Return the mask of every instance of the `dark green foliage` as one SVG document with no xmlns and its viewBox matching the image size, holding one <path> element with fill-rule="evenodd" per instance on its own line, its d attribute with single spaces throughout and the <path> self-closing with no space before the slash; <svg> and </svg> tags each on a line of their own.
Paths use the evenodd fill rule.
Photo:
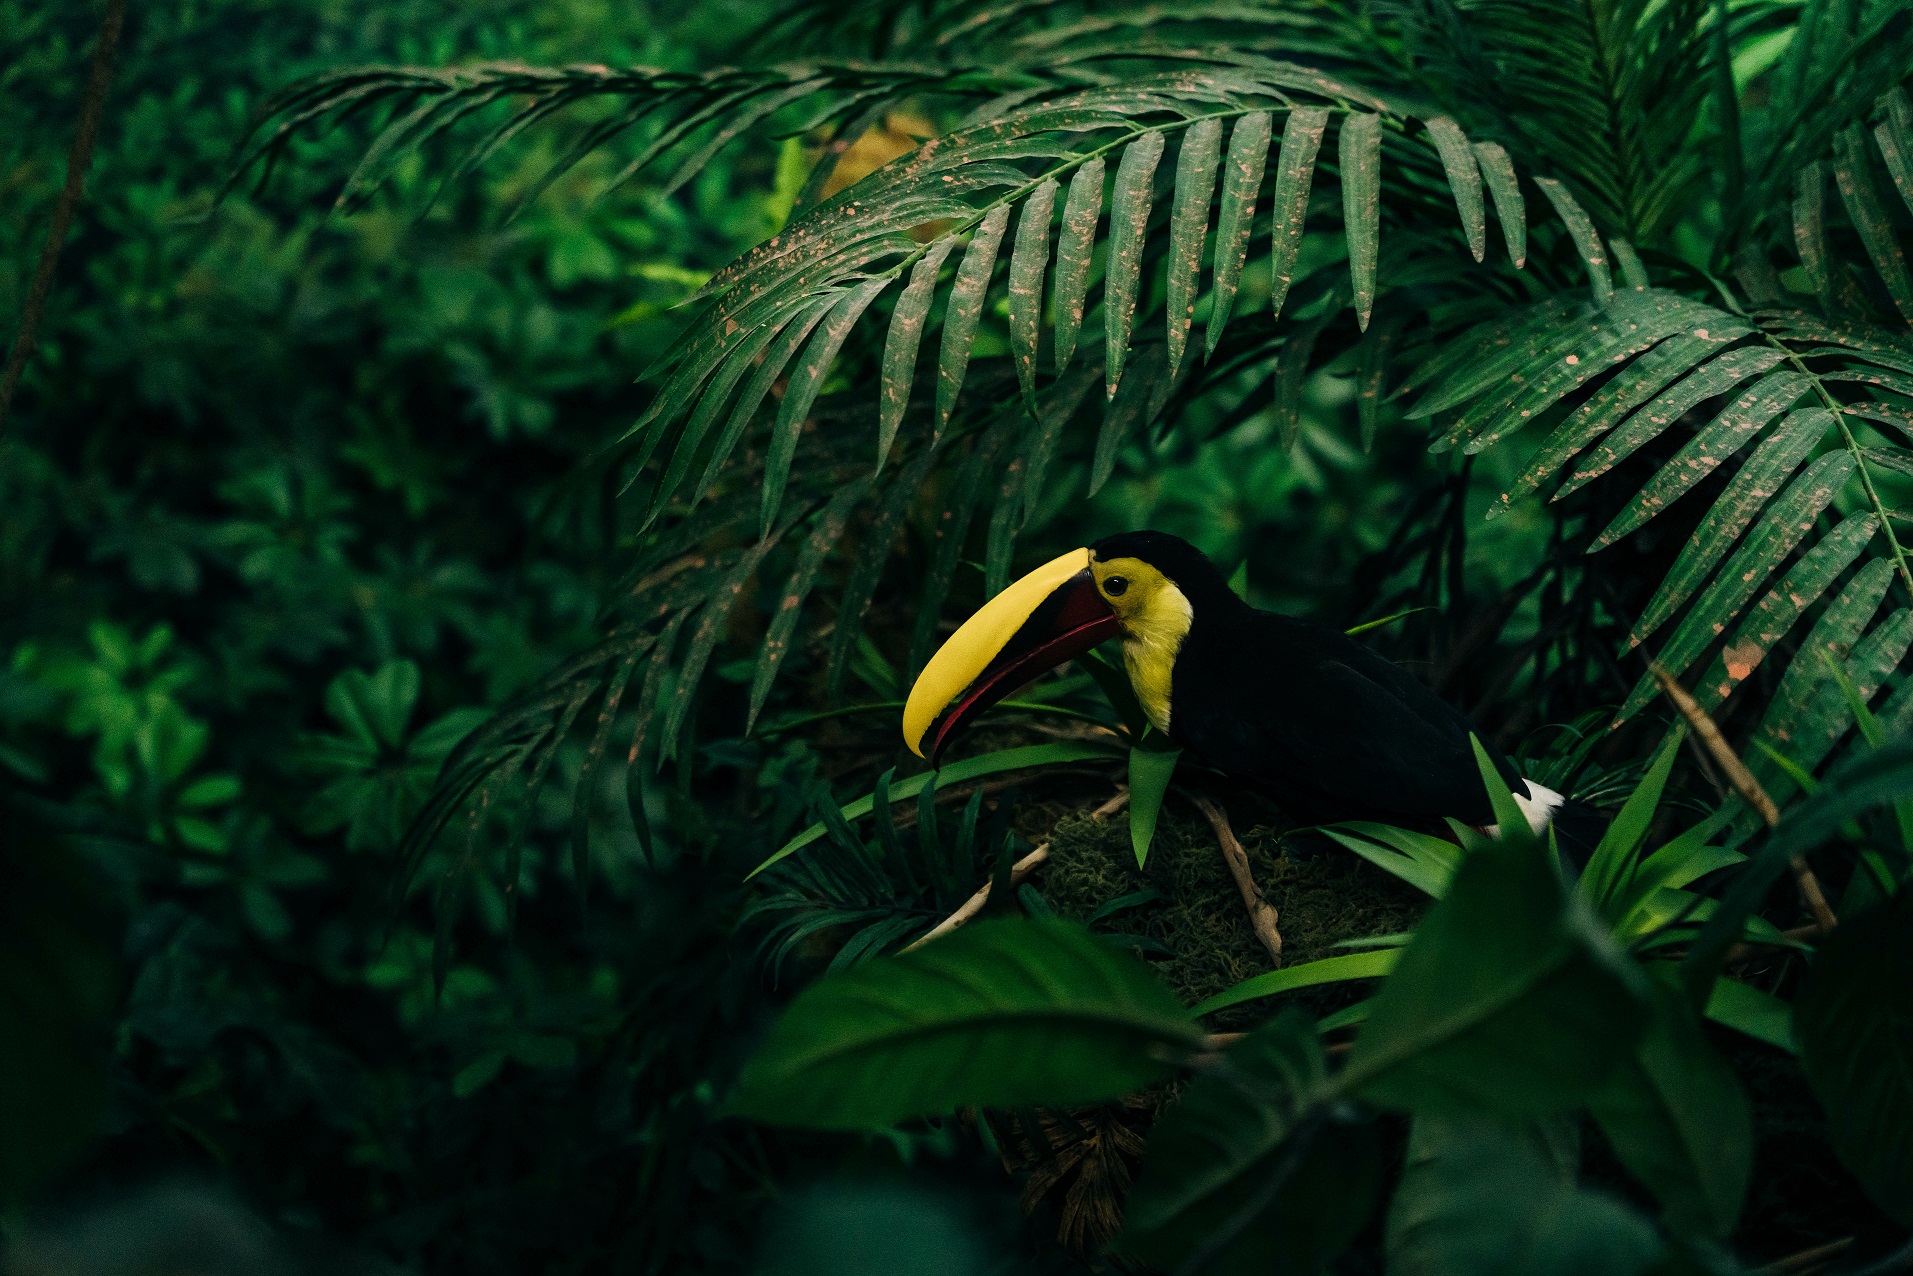
<svg viewBox="0 0 1913 1276">
<path fill-rule="evenodd" d="M 943 1114 L 968 1104 L 1010 1109 L 1037 1104 L 1063 1105 L 1117 1097 L 1166 1076 L 1174 1063 L 1200 1046 L 1201 1032 L 1173 996 L 1135 959 L 1105 945 L 1076 923 L 1005 920 L 975 924 L 917 950 L 824 977 L 797 997 L 742 1072 L 732 1110 L 767 1122 L 827 1129 L 879 1128 L 909 1117 Z"/>
<path fill-rule="evenodd" d="M 1796 1004 L 1796 1026 L 1807 1076 L 1829 1117 L 1836 1147 L 1875 1204 L 1903 1225 L 1913 1214 L 1913 1050 L 1913 984 L 1905 939 L 1913 919 L 1913 893 L 1903 888 L 1893 900 L 1847 921 L 1824 943 Z"/>
<path fill-rule="evenodd" d="M 1852 1234 L 1859 1266 L 1906 1211 L 1891 932 L 1907 894 L 1908 431 L 1913 10 L 1883 3 L 919 4 L 753 6 L 214 0 L 135 11 L 88 192 L 0 458 L 0 768 L 36 817 L 10 820 L 11 995 L 6 1174 L 8 1262 L 69 1239 L 87 1262 L 197 1226 L 232 1242 L 204 1260 L 270 1271 L 332 1237 L 358 1257 L 424 1271 L 997 1270 L 1107 1265 L 1108 1242 L 1168 1269 L 1635 1272 L 1705 1256 L 1755 1266 Z M 1097 657 L 1000 705 L 938 777 L 898 747 L 896 705 L 943 632 L 1031 561 L 1144 524 L 1189 534 L 1258 602 L 1365 629 L 1546 783 L 1616 817 L 1574 884 L 1528 839 L 1365 824 L 1306 834 L 1194 758 L 1152 751 L 1121 669 Z M 6 206 L 0 313 L 17 313 L 59 173 L 92 22 L 88 6 L 0 5 Z M 1644 655 L 1688 678 L 1785 812 L 1768 833 L 1664 725 Z M 1274 970 L 1189 793 L 1225 803 L 1286 938 Z M 1842 917 L 1832 936 L 1802 934 L 1788 870 L 1807 855 Z M 989 882 L 988 919 L 897 956 Z M 135 1190 L 180 1173 L 233 1186 L 186 1200 Z M 21 1230 L 63 1191 L 98 1210 Z M 1129 813 L 1085 819 L 1126 777 Z"/>
</svg>

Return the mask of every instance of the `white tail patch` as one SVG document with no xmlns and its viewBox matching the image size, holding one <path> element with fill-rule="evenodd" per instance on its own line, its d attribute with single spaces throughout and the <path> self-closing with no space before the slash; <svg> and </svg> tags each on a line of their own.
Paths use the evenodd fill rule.
<svg viewBox="0 0 1913 1276">
<path fill-rule="evenodd" d="M 1533 833 L 1538 837 L 1549 828 L 1555 811 L 1565 804 L 1566 799 L 1563 795 L 1532 780 L 1524 779 L 1530 795 L 1511 794 L 1526 817 Z M 1483 831 L 1490 836 L 1498 836 L 1499 824 L 1488 825 Z"/>
</svg>

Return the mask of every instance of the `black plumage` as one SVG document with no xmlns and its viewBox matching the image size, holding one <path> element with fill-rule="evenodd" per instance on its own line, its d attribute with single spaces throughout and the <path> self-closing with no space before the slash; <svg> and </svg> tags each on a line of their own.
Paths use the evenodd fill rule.
<svg viewBox="0 0 1913 1276">
<path fill-rule="evenodd" d="M 1169 729 L 1172 740 L 1224 773 L 1262 789 L 1294 817 L 1310 824 L 1370 818 L 1410 826 L 1438 825 L 1442 816 L 1483 827 L 1495 819 L 1470 741 L 1471 726 L 1465 716 L 1411 675 L 1340 631 L 1312 621 L 1259 610 L 1240 599 L 1212 563 L 1188 542 L 1164 533 L 1144 531 L 1111 536 L 1090 546 L 1098 561 L 1130 556 L 1151 564 L 1174 582 L 1191 604 L 1193 621 L 1173 664 Z M 1484 739 L 1487 755 L 1514 793 L 1529 796 L 1528 786 L 1503 752 Z"/>
</svg>

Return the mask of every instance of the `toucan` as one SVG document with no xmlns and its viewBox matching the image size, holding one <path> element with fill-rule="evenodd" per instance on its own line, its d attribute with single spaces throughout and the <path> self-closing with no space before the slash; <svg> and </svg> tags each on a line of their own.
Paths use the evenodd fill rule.
<svg viewBox="0 0 1913 1276">
<path fill-rule="evenodd" d="M 933 760 L 983 711 L 1040 674 L 1118 637 L 1129 682 L 1151 726 L 1220 772 L 1264 792 L 1300 823 L 1311 825 L 1358 819 L 1440 829 L 1444 816 L 1483 829 L 1495 819 L 1471 741 L 1469 720 L 1416 678 L 1339 630 L 1310 620 L 1257 609 L 1239 597 L 1213 563 L 1185 539 L 1155 530 L 1117 534 L 1062 555 L 1027 574 L 987 602 L 940 647 L 911 688 L 903 716 L 904 739 L 913 752 Z M 1568 809 L 1562 794 L 1523 778 L 1503 752 L 1484 740 L 1485 750 L 1539 836 Z"/>
</svg>

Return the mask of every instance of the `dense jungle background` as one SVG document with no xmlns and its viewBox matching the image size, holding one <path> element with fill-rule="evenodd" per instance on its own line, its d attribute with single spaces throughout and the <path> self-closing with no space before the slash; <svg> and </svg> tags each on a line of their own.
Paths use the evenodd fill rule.
<svg viewBox="0 0 1913 1276">
<path fill-rule="evenodd" d="M 181 0 L 127 5 L 91 165 L 0 443 L 0 1252 L 7 1272 L 1903 1271 L 1913 1210 L 1913 996 L 1906 847 L 1913 828 L 1906 501 L 1913 488 L 1913 106 L 1913 12 L 1861 1 L 785 5 L 733 0 Z M 1083 661 L 996 712 L 934 779 L 897 737 L 899 702 L 941 636 L 1020 571 L 1108 533 L 1150 526 L 1187 536 L 1256 604 L 1351 628 L 1463 709 L 1532 776 L 1619 818 L 1581 888 L 1527 875 L 1547 848 L 1365 829 L 1300 833 L 1275 805 L 1146 733 L 1113 665 Z M 0 310 L 12 340 L 59 200 L 105 4 L 0 0 Z M 1375 1060 L 1407 1004 L 1520 966 L 1522 922 L 1575 962 L 1444 1068 L 1494 1077 L 1497 1093 L 1437 1104 Z M 881 1041 L 852 1005 L 884 978 L 990 987 L 935 1059 Z M 1053 1036 L 993 962 L 1096 972 L 1108 1037 Z M 1715 712 L 1726 738 L 1711 752 L 1648 676 L 1650 649 Z M 792 1061 L 798 1022 L 870 1049 L 849 1073 Z M 1235 840 L 1282 929 L 1272 954 L 1218 844 Z M 1582 1061 L 1639 1042 L 1652 1107 Z M 987 883 L 983 921 L 898 957 Z M 1840 927 L 1795 893 L 1809 856 Z M 1781 808 L 1763 821 L 1734 758 Z M 1514 1126 L 1459 1139 L 1477 1108 Z"/>
</svg>

